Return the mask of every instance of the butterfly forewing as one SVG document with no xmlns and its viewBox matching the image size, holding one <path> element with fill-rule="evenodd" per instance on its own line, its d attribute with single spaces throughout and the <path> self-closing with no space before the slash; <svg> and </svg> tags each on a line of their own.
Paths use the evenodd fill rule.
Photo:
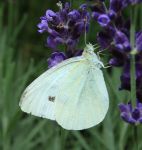
<svg viewBox="0 0 142 150">
<path fill-rule="evenodd" d="M 55 103 L 57 99 L 57 94 L 58 96 L 60 86 L 63 84 L 65 77 L 71 76 L 73 70 L 78 70 L 76 69 L 80 66 L 80 62 L 84 60 L 83 59 L 82 57 L 78 57 L 70 59 L 69 59 L 66 61 L 47 71 L 40 76 L 27 87 L 22 96 L 20 101 L 20 105 L 21 109 L 25 112 L 30 113 L 36 116 L 42 117 L 50 119 L 55 120 Z"/>
</svg>

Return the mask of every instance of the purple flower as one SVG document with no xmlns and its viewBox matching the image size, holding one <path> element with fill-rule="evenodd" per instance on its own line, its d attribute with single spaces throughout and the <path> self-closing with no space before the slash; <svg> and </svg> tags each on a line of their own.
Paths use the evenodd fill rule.
<svg viewBox="0 0 142 150">
<path fill-rule="evenodd" d="M 127 6 L 128 2 L 127 4 L 126 0 L 110 0 L 110 6 L 109 10 L 110 10 L 117 13 L 123 9 L 123 8 Z"/>
<path fill-rule="evenodd" d="M 39 30 L 37 30 L 41 33 L 46 32 L 49 34 L 47 41 L 47 46 L 51 48 L 55 51 L 58 50 L 58 46 L 61 45 L 63 45 L 68 49 L 66 50 L 70 49 L 75 50 L 75 47 L 79 41 L 80 36 L 86 31 L 88 31 L 89 26 L 90 16 L 87 10 L 87 5 L 85 4 L 81 5 L 79 9 L 77 10 L 71 10 L 70 5 L 69 3 L 65 3 L 64 7 L 59 10 L 61 11 L 55 12 L 51 10 L 47 10 L 45 16 L 41 17 L 41 21 L 38 25 Z"/>
<path fill-rule="evenodd" d="M 108 49 L 111 54 L 112 58 L 108 61 L 111 66 L 119 67 L 123 67 L 123 71 L 121 77 L 120 76 L 121 81 L 121 85 L 120 90 L 129 90 L 129 92 L 131 88 L 130 85 L 130 61 L 131 55 L 130 53 L 132 49 L 131 50 L 130 39 L 130 22 L 129 20 L 123 21 L 125 20 L 120 14 L 121 9 L 117 9 L 117 7 L 122 8 L 122 9 L 126 6 L 126 2 L 124 6 L 124 1 L 114 0 L 112 0 L 110 4 L 111 5 L 109 11 L 109 13 L 105 12 L 106 13 L 97 10 L 97 9 L 92 13 L 96 14 L 95 13 L 97 14 L 95 20 L 97 21 L 102 15 L 105 19 L 99 20 L 100 22 L 99 21 L 100 26 L 104 29 L 102 31 L 98 33 L 97 38 L 98 42 L 100 45 L 102 49 Z M 142 42 L 141 44 L 142 38 L 142 32 L 138 32 L 136 35 L 136 39 L 135 50 L 137 51 L 136 58 L 136 84 L 137 90 L 136 88 L 137 94 L 137 98 L 139 98 L 142 102 L 142 96 L 141 92 L 142 90 L 142 86 L 140 86 L 142 75 L 142 58 L 141 54 L 142 50 Z M 112 4 L 116 4 L 117 3 L 120 5 L 116 6 Z M 107 20 L 108 16 L 109 18 L 107 22 Z M 105 23 L 106 20 L 106 25 Z"/>
<path fill-rule="evenodd" d="M 131 124 L 138 125 L 140 123 L 142 123 L 142 102 L 141 104 L 138 100 L 137 103 L 137 104 L 135 108 L 132 108 L 132 107 L 131 103 L 125 104 L 119 104 L 120 114 L 121 112 L 121 118 L 126 122 Z"/>
<path fill-rule="evenodd" d="M 41 23 L 38 24 L 38 28 L 39 28 L 38 32 L 42 33 L 48 30 L 48 25 L 46 21 L 46 20 L 43 19 L 45 18 L 42 18 Z"/>
<path fill-rule="evenodd" d="M 123 51 L 126 52 L 124 51 L 129 52 L 130 52 L 131 49 L 130 42 L 127 36 L 122 32 L 117 30 L 115 34 L 114 41 L 115 41 L 115 45 L 119 50 L 123 52 Z"/>
<path fill-rule="evenodd" d="M 138 61 L 139 59 L 137 55 L 136 60 L 136 95 L 139 100 L 142 101 L 142 63 L 141 63 Z M 120 90 L 129 90 L 129 91 L 131 90 L 130 81 L 130 61 L 128 60 L 127 64 L 124 65 L 122 74 L 120 78 L 121 80 L 121 85 Z M 141 62 L 141 59 L 140 60 Z"/>
<path fill-rule="evenodd" d="M 52 22 L 56 19 L 58 20 L 58 17 L 56 13 L 51 10 L 47 10 L 46 13 L 46 17 L 47 21 Z"/>
<path fill-rule="evenodd" d="M 110 21 L 110 19 L 108 15 L 104 14 L 98 16 L 98 20 L 97 20 L 99 24 L 103 27 L 107 27 L 109 25 Z"/>
<path fill-rule="evenodd" d="M 102 49 L 108 49 L 111 54 L 112 54 L 113 58 L 110 59 L 109 64 L 112 66 L 123 66 L 128 59 L 129 57 L 128 51 L 129 53 L 131 49 L 129 38 L 130 37 L 126 37 L 128 36 L 120 30 L 118 30 L 111 28 L 113 29 L 108 28 L 106 29 L 105 27 L 105 30 L 99 33 L 97 37 L 98 42 L 101 46 Z"/>
<path fill-rule="evenodd" d="M 108 34 L 111 32 L 105 31 L 101 31 L 103 32 L 99 32 L 97 35 L 97 40 L 100 45 L 102 49 L 104 49 L 108 48 L 108 50 L 111 45 L 113 38 L 111 35 L 112 34 Z"/>
<path fill-rule="evenodd" d="M 97 20 L 99 16 L 106 13 L 106 11 L 104 6 L 102 2 L 103 1 L 101 1 L 97 0 L 99 1 L 94 1 L 94 3 L 92 6 L 91 4 L 92 16 L 95 20 Z"/>
<path fill-rule="evenodd" d="M 58 5 L 60 8 L 61 9 L 57 12 L 52 11 L 54 10 L 47 10 L 44 16 L 40 18 L 42 20 L 41 21 L 38 25 L 39 30 L 37 30 L 41 33 L 47 32 L 48 33 L 47 42 L 47 46 L 51 48 L 53 51 L 52 55 L 51 56 L 48 60 L 49 68 L 50 68 L 56 65 L 62 61 L 68 58 L 80 55 L 82 54 L 82 50 L 80 50 L 76 48 L 77 44 L 78 43 L 81 36 L 82 35 L 89 30 L 90 15 L 87 10 L 87 6 L 86 4 L 82 4 L 76 11 L 76 9 L 72 10 L 70 4 L 71 3 L 65 3 L 64 6 L 60 6 L 63 4 L 58 4 Z M 65 49 L 65 54 L 60 52 L 59 51 L 59 46 L 63 46 Z"/>
<path fill-rule="evenodd" d="M 67 59 L 67 58 L 63 52 L 56 52 L 52 53 L 51 57 L 47 60 L 48 62 L 48 68 L 50 68 L 58 64 L 64 60 Z"/>
<path fill-rule="evenodd" d="M 97 38 L 97 40 L 101 47 L 101 49 L 108 49 L 108 50 L 111 54 L 112 58 L 110 58 L 109 63 L 111 66 L 118 67 L 122 67 L 123 71 L 121 77 L 120 76 L 121 83 L 120 90 L 131 90 L 130 83 L 130 65 L 131 51 L 132 51 L 130 43 L 130 19 L 127 19 L 123 18 L 122 14 L 122 10 L 128 6 L 129 5 L 133 5 L 138 3 L 142 1 L 136 0 L 110 0 L 110 5 L 108 10 L 106 10 L 103 4 L 104 3 L 98 2 L 98 6 L 94 1 L 94 6 L 92 6 L 92 15 L 94 19 L 98 22 L 103 29 L 102 31 L 98 33 Z M 136 41 L 135 47 L 136 55 L 136 93 L 137 97 L 141 102 L 142 100 L 142 55 L 142 32 L 137 32 L 135 41 Z"/>
<path fill-rule="evenodd" d="M 109 10 L 111 10 L 112 12 L 112 10 L 117 13 L 121 11 L 123 11 L 121 10 L 125 8 L 129 5 L 134 5 L 142 2 L 142 0 L 110 0 L 110 6 Z"/>
<path fill-rule="evenodd" d="M 80 15 L 80 13 L 76 10 L 72 10 L 72 11 L 68 13 L 68 17 L 72 20 L 74 20 L 79 19 Z"/>
<path fill-rule="evenodd" d="M 117 57 L 114 57 L 109 60 L 109 63 L 111 66 L 119 67 L 122 66 L 124 64 L 124 57 L 123 57 L 123 54 L 122 57 L 118 58 Z M 121 56 L 121 55 L 120 55 Z M 121 58 L 121 59 L 120 59 Z"/>
</svg>

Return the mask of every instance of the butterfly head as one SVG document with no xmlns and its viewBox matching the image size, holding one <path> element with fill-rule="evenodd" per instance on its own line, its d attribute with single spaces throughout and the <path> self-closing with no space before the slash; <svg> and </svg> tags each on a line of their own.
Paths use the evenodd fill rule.
<svg viewBox="0 0 142 150">
<path fill-rule="evenodd" d="M 84 50 L 84 54 L 87 56 L 88 55 L 94 57 L 95 59 L 99 59 L 97 55 L 95 55 L 97 54 L 93 52 L 99 47 L 95 47 L 97 46 L 91 44 L 90 42 L 89 44 L 87 44 Z"/>
<path fill-rule="evenodd" d="M 99 56 L 95 53 L 94 54 L 94 49 L 95 51 L 98 47 L 95 46 L 89 43 L 90 44 L 87 44 L 84 50 L 84 51 L 83 55 L 91 62 L 94 64 L 101 66 L 103 66 L 103 64 L 100 60 Z"/>
<path fill-rule="evenodd" d="M 84 50 L 87 52 L 92 53 L 94 52 L 94 46 L 90 43 L 88 44 L 87 44 Z"/>
</svg>

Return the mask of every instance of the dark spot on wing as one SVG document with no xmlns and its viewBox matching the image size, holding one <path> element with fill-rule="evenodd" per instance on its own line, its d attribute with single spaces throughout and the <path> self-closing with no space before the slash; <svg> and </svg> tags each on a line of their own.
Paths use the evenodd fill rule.
<svg viewBox="0 0 142 150">
<path fill-rule="evenodd" d="M 54 102 L 55 101 L 55 97 L 53 96 L 49 96 L 48 99 L 49 101 Z"/>
</svg>

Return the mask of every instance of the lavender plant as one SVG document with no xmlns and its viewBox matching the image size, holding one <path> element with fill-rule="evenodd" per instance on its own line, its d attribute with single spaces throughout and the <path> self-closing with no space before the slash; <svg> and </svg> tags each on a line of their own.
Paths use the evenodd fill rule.
<svg viewBox="0 0 142 150">
<path fill-rule="evenodd" d="M 136 5 L 142 2 L 142 1 L 135 1 L 131 0 L 131 1 L 110 0 L 110 5 L 108 9 L 107 8 L 103 0 L 98 2 L 101 5 L 97 5 L 94 1 L 95 5 L 91 7 L 92 11 L 92 15 L 93 17 L 99 24 L 103 29 L 102 31 L 98 33 L 97 39 L 102 49 L 108 49 L 111 54 L 112 54 L 112 58 L 110 59 L 109 64 L 113 67 L 122 67 L 123 71 L 121 77 L 120 76 L 121 81 L 121 85 L 119 89 L 120 90 L 126 90 L 130 91 L 131 95 L 131 101 L 126 104 L 123 103 L 119 104 L 119 108 L 121 113 L 121 117 L 124 121 L 128 123 L 136 126 L 141 123 L 142 123 L 141 118 L 142 120 L 142 106 L 141 108 L 142 102 L 142 96 L 141 92 L 142 88 L 142 65 L 141 60 L 142 62 L 141 54 L 142 46 L 141 42 L 142 38 L 142 32 L 136 30 L 137 9 L 138 9 Z M 131 18 L 124 19 L 126 18 L 123 15 L 123 11 L 127 6 L 131 7 L 130 14 Z M 137 135 L 137 131 L 135 129 L 135 136 L 138 136 Z M 137 142 L 137 137 L 135 137 L 135 138 Z M 136 146 L 137 148 L 138 150 L 138 146 Z M 135 144 L 138 145 L 137 143 Z"/>
<path fill-rule="evenodd" d="M 142 46 L 141 42 L 142 38 L 142 32 L 135 29 L 137 29 L 135 25 L 137 20 L 137 12 L 138 8 L 136 8 L 138 4 L 142 2 L 141 0 L 123 0 L 125 1 L 117 0 L 109 0 L 109 7 L 106 7 L 104 0 L 96 0 L 98 1 L 93 1 L 91 6 L 92 16 L 93 19 L 98 22 L 102 29 L 103 30 L 97 33 L 97 40 L 102 50 L 107 49 L 109 53 L 112 56 L 108 63 L 113 67 L 121 67 L 123 71 L 120 78 L 121 82 L 121 87 L 120 85 L 119 90 L 126 90 L 130 92 L 131 98 L 127 100 L 129 104 L 120 103 L 119 107 L 122 119 L 126 122 L 136 126 L 142 122 L 142 86 L 142 58 L 141 56 Z M 47 10 L 45 16 L 41 17 L 41 23 L 37 25 L 39 26 L 39 33 L 48 32 L 47 46 L 51 48 L 53 52 L 51 56 L 48 60 L 49 68 L 55 65 L 68 58 L 79 55 L 83 52 L 76 48 L 79 41 L 80 36 L 84 34 L 89 28 L 90 20 L 90 16 L 87 10 L 87 5 L 85 4 L 81 5 L 79 10 L 71 10 L 71 7 L 69 3 L 65 3 L 64 7 L 60 2 L 60 8 L 59 12 L 54 12 L 51 10 Z M 131 7 L 130 18 L 123 16 L 123 12 L 127 7 Z M 65 45 L 65 52 L 60 52 L 58 46 L 61 45 Z"/>
<path fill-rule="evenodd" d="M 125 19 L 123 16 L 123 10 L 130 5 L 134 6 L 142 1 L 127 1 L 111 0 L 108 10 L 103 0 L 101 1 L 97 0 L 91 7 L 92 13 L 92 17 L 96 20 L 103 29 L 102 31 L 98 32 L 97 40 L 100 45 L 102 49 L 108 49 L 110 54 L 112 54 L 113 57 L 109 60 L 109 64 L 114 67 L 123 67 L 123 72 L 121 76 L 121 85 L 119 90 L 131 90 L 131 59 L 134 55 L 135 60 L 136 76 L 136 95 L 135 100 L 137 103 L 134 109 L 132 107 L 130 102 L 128 105 L 121 104 L 119 105 L 122 119 L 129 123 L 136 124 L 141 120 L 141 104 L 140 102 L 142 98 L 141 90 L 142 88 L 142 70 L 141 72 L 142 67 L 141 60 L 142 60 L 141 56 L 142 46 L 141 42 L 142 38 L 142 31 L 136 32 L 131 30 L 132 28 L 132 18 Z M 54 12 L 51 10 L 47 10 L 45 16 L 41 17 L 41 23 L 38 24 L 40 34 L 41 33 L 46 32 L 50 33 L 47 39 L 47 46 L 51 48 L 53 51 L 51 58 L 48 59 L 49 68 L 53 66 L 70 57 L 73 57 L 81 54 L 82 51 L 78 50 L 76 47 L 78 43 L 80 36 L 87 31 L 88 31 L 90 18 L 89 12 L 87 10 L 87 6 L 88 5 L 84 4 L 80 6 L 79 10 L 71 10 L 70 3 L 66 3 L 63 7 L 62 3 L 57 3 L 60 7 L 59 12 Z M 65 52 L 59 52 L 58 45 L 62 45 L 61 44 L 65 46 Z M 134 37 L 134 43 L 133 40 L 133 35 Z"/>
<path fill-rule="evenodd" d="M 121 117 L 127 122 L 134 124 L 136 124 L 140 121 L 141 117 L 141 106 L 140 108 L 142 97 L 141 92 L 142 86 L 141 88 L 142 82 L 142 74 L 141 67 L 142 69 L 141 58 L 141 52 L 142 46 L 141 42 L 142 38 L 142 33 L 141 31 L 137 32 L 135 31 L 135 27 L 133 27 L 133 22 L 136 18 L 136 14 L 135 10 L 131 13 L 133 13 L 132 16 L 135 15 L 134 18 L 131 18 L 125 19 L 122 12 L 124 8 L 128 7 L 128 5 L 132 5 L 132 7 L 137 7 L 133 5 L 135 5 L 141 2 L 142 1 L 125 1 L 111 0 L 110 3 L 109 9 L 108 10 L 103 2 L 99 2 L 100 4 L 99 6 L 97 5 L 92 6 L 92 11 L 93 11 L 92 15 L 94 19 L 98 22 L 103 29 L 103 31 L 99 32 L 97 37 L 98 41 L 102 48 L 103 49 L 108 49 L 110 53 L 114 56 L 110 59 L 109 64 L 114 67 L 123 67 L 123 72 L 120 78 L 121 78 L 121 85 L 119 89 L 122 90 L 128 90 L 132 92 L 134 92 L 130 90 L 135 90 L 135 89 L 132 89 L 133 84 L 136 84 L 136 95 L 137 96 L 131 97 L 131 102 L 127 105 L 121 104 L 119 105 L 121 113 Z M 134 73 L 131 74 L 131 70 L 134 63 Z M 134 77 L 135 82 L 131 81 L 131 80 L 134 75 Z M 132 109 L 132 104 L 135 108 Z M 133 58 L 135 60 L 130 60 Z M 132 8 L 130 9 L 135 9 L 136 8 Z M 131 65 L 131 61 L 133 61 L 132 63 Z M 136 103 L 137 100 L 137 105 Z"/>
<path fill-rule="evenodd" d="M 82 4 L 78 10 L 72 9 L 70 3 L 66 2 L 64 5 L 60 2 L 57 4 L 60 8 L 59 12 L 54 12 L 51 10 L 47 10 L 45 16 L 41 17 L 41 23 L 38 24 L 39 30 L 38 30 L 40 33 L 47 32 L 49 35 L 47 39 L 47 46 L 51 48 L 53 51 L 51 58 L 48 59 L 49 68 L 68 58 L 75 56 L 81 55 L 82 52 L 83 51 L 77 48 L 77 44 L 79 43 L 79 39 L 81 35 L 88 31 L 89 25 L 90 16 L 88 11 L 87 10 L 87 6 L 86 4 Z M 63 45 L 65 48 L 65 52 L 60 52 L 58 47 L 59 45 Z"/>
<path fill-rule="evenodd" d="M 82 18 L 86 24 L 87 29 L 88 42 L 92 40 L 95 44 L 96 34 L 99 44 L 99 36 L 101 41 L 101 46 L 105 45 L 101 50 L 107 49 L 108 50 L 103 52 L 108 54 L 102 58 L 108 63 L 107 57 L 115 58 L 108 62 L 114 67 L 108 69 L 104 69 L 104 74 L 110 97 L 110 109 L 103 123 L 91 129 L 80 132 L 67 132 L 63 131 L 65 135 L 62 141 L 59 127 L 56 124 L 49 121 L 26 115 L 21 112 L 18 105 L 21 93 L 26 86 L 43 72 L 47 69 L 46 58 L 50 57 L 48 63 L 50 67 L 65 59 L 81 54 L 84 44 L 83 35 L 84 37 L 85 26 L 84 28 L 79 36 L 76 40 L 74 48 L 71 47 L 71 45 L 63 43 L 57 44 L 56 48 L 52 48 L 46 43 L 49 48 L 45 48 L 43 43 L 44 35 L 39 37 L 36 29 L 36 25 L 38 22 L 38 17 L 48 8 L 56 10 L 58 6 L 55 6 L 56 0 L 30 1 L 25 2 L 24 0 L 17 1 L 15 0 L 8 0 L 0 2 L 0 113 L 0 149 L 9 150 L 40 150 L 38 149 L 47 150 L 45 149 L 56 150 L 70 149 L 79 150 L 115 150 L 136 149 L 135 137 L 132 129 L 141 122 L 141 82 L 141 35 L 138 28 L 142 26 L 141 18 L 142 8 L 139 2 L 135 0 L 124 3 L 127 1 L 113 0 L 109 1 L 99 0 L 95 0 L 87 3 L 93 3 L 92 11 L 97 13 L 101 12 L 105 15 L 103 21 L 108 18 L 107 24 L 113 28 L 108 29 L 101 24 L 103 20 L 99 19 L 100 25 L 97 20 L 89 22 L 90 18 L 88 16 L 88 28 L 86 21 Z M 131 89 L 131 77 L 130 59 L 131 53 L 134 49 L 130 44 L 132 40 L 130 37 L 135 37 L 135 48 L 138 52 L 135 55 L 137 78 L 136 88 L 137 92 L 137 100 L 127 104 L 131 99 L 127 93 L 130 93 Z M 83 11 L 78 6 L 87 1 L 84 0 L 73 1 L 73 5 L 70 5 L 69 12 L 75 10 L 78 12 Z M 132 121 L 131 125 L 122 122 L 116 105 L 121 102 L 126 103 L 119 106 L 121 108 L 121 114 L 127 114 L 128 122 Z M 115 28 L 123 33 L 118 32 L 119 35 L 125 35 L 126 39 L 124 42 L 117 42 L 112 34 Z M 133 3 L 136 11 L 138 9 L 138 18 L 136 22 L 135 21 L 137 17 L 133 17 L 133 19 L 129 20 L 130 12 Z M 109 2 L 111 2 L 115 8 L 115 12 L 116 16 L 122 16 L 117 19 L 112 19 L 114 15 L 110 10 Z M 139 146 L 140 150 L 142 149 L 142 145 L 140 138 L 142 135 L 142 128 L 139 124 L 138 128 Z M 115 50 L 113 47 L 122 43 L 124 44 L 118 46 L 125 46 L 126 51 Z M 29 64 L 31 57 L 35 59 L 36 65 L 34 66 Z M 120 90 L 118 90 L 120 76 L 122 76 Z M 49 23 L 50 28 L 60 32 L 56 28 Z M 135 32 L 134 32 L 131 24 L 137 25 Z M 46 35 L 51 35 L 48 31 L 44 31 Z M 72 27 L 70 24 L 70 29 L 74 29 L 75 22 Z M 107 12 L 102 11 L 102 4 L 106 11 Z M 129 61 L 129 65 L 125 67 L 125 63 Z M 73 30 L 68 34 L 72 36 Z M 135 34 L 136 31 L 136 36 L 130 36 L 131 34 Z M 25 19 L 25 13 L 29 16 Z M 51 49 L 53 54 L 49 55 Z M 36 69 L 39 63 L 42 64 Z M 54 13 L 61 12 L 61 8 L 60 10 Z M 104 7 L 103 1 L 107 7 Z M 27 56 L 23 58 L 23 54 Z M 134 109 L 136 105 L 138 109 Z M 65 5 L 64 4 L 62 8 L 63 10 Z M 59 58 L 58 54 L 61 53 Z"/>
</svg>

